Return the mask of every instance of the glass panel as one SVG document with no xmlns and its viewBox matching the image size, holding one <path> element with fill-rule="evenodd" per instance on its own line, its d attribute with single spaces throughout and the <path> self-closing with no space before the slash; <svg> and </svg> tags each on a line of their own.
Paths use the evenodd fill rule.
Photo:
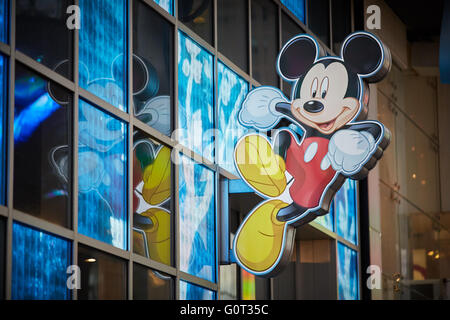
<svg viewBox="0 0 450 320">
<path fill-rule="evenodd" d="M 166 11 L 170 14 L 173 15 L 173 0 L 152 0 L 156 3 Z"/>
<path fill-rule="evenodd" d="M 253 0 L 251 3 L 252 52 L 252 76 L 263 85 L 279 86 L 278 82 L 278 78 L 276 70 L 276 62 L 278 51 L 278 8 L 271 0 Z"/>
<path fill-rule="evenodd" d="M 133 264 L 133 300 L 172 300 L 174 297 L 174 281 L 172 277 L 161 272 L 147 268 L 137 264 Z"/>
<path fill-rule="evenodd" d="M 333 49 L 336 54 L 339 55 L 342 44 L 345 39 L 351 32 L 351 19 L 352 15 L 351 8 L 351 0 L 335 0 L 331 1 L 332 7 L 332 19 L 333 41 Z"/>
<path fill-rule="evenodd" d="M 180 281 L 180 300 L 215 300 L 216 296 L 215 292 L 205 288 L 189 283 L 184 281 Z"/>
<path fill-rule="evenodd" d="M 214 172 L 194 162 L 185 156 L 181 156 L 181 164 L 179 174 L 179 190 L 180 226 L 181 226 L 179 242 L 180 248 L 180 270 L 213 282 L 216 282 L 215 231 L 215 221 Z"/>
<path fill-rule="evenodd" d="M 94 249 L 79 244 L 78 253 L 78 262 L 81 272 L 81 288 L 78 292 L 78 300 L 123 300 L 127 298 L 127 262 L 121 259 Z"/>
<path fill-rule="evenodd" d="M 211 45 L 213 45 L 213 0 L 179 0 L 178 3 L 178 19 L 184 24 L 196 33 Z"/>
<path fill-rule="evenodd" d="M 316 35 L 329 47 L 330 38 L 329 9 L 329 0 L 315 0 L 308 2 L 308 21 L 309 27 L 312 31 Z"/>
<path fill-rule="evenodd" d="M 357 204 L 356 200 L 357 190 L 357 183 L 353 180 L 347 179 L 341 188 L 336 194 L 334 201 L 334 208 L 336 213 L 337 227 L 337 231 L 338 235 L 351 242 L 354 244 L 357 244 Z"/>
<path fill-rule="evenodd" d="M 17 1 L 16 10 L 16 48 L 27 55 L 51 69 L 72 80 L 73 66 L 73 29 L 69 29 L 67 25 L 70 15 L 66 13 L 67 8 L 73 4 L 73 0 L 59 0 L 55 1 L 41 0 L 35 0 L 31 1 Z M 54 44 L 57 39 L 57 45 Z"/>
<path fill-rule="evenodd" d="M 338 278 L 339 288 L 338 288 L 340 300 L 359 300 L 359 295 L 358 270 L 357 252 L 342 244 L 338 241 Z"/>
<path fill-rule="evenodd" d="M 171 111 L 173 92 L 173 26 L 152 9 L 148 6 L 140 1 L 134 1 L 133 32 L 133 48 L 134 52 L 133 85 L 133 94 L 134 114 L 140 120 L 164 134 L 171 135 Z"/>
<path fill-rule="evenodd" d="M 71 162 L 72 154 L 70 138 L 71 134 L 70 122 L 72 109 L 72 95 L 65 89 L 38 76 L 20 64 L 16 64 L 14 128 L 14 208 L 63 226 L 70 227 Z"/>
<path fill-rule="evenodd" d="M 304 23 L 305 23 L 305 0 L 281 0 L 281 3 L 285 5 L 298 19 Z"/>
<path fill-rule="evenodd" d="M 0 300 L 4 300 L 5 298 L 5 278 L 6 256 L 6 219 L 0 218 Z"/>
<path fill-rule="evenodd" d="M 218 36 L 218 50 L 244 71 L 248 72 L 248 5 L 247 1 L 237 0 L 218 0 L 218 7 L 217 12 L 218 16 L 217 20 Z"/>
<path fill-rule="evenodd" d="M 8 108 L 7 97 L 7 88 L 8 70 L 7 59 L 0 54 L 0 93 L 1 91 L 0 100 L 0 205 L 6 205 L 6 181 L 7 177 L 6 173 L 7 157 L 7 112 Z"/>
<path fill-rule="evenodd" d="M 134 135 L 133 170 L 133 213 L 134 211 L 133 228 L 133 251 L 138 254 L 159 262 L 170 265 L 172 260 L 172 235 L 172 221 L 171 182 L 171 151 L 169 148 L 149 139 L 147 135 L 139 131 L 135 131 Z"/>
<path fill-rule="evenodd" d="M 9 37 L 8 35 L 9 15 L 9 5 L 8 7 L 9 0 L 0 0 L 0 41 L 5 42 L 7 42 Z"/>
<path fill-rule="evenodd" d="M 125 124 L 84 101 L 79 100 L 79 125 L 78 186 L 79 190 L 78 197 L 78 232 L 88 236 L 126 250 L 127 244 L 127 129 Z"/>
<path fill-rule="evenodd" d="M 70 292 L 67 287 L 67 268 L 71 263 L 71 245 L 68 241 L 41 231 L 30 228 L 18 223 L 13 223 L 12 262 L 12 284 L 11 295 L 12 299 L 24 299 L 28 300 L 32 299 L 45 300 L 49 299 L 66 300 L 70 300 Z"/>
<path fill-rule="evenodd" d="M 333 201 L 330 207 L 329 213 L 321 216 L 317 217 L 314 221 L 318 223 L 331 231 L 334 231 L 334 201 Z"/>
<path fill-rule="evenodd" d="M 231 264 L 229 265 L 220 265 L 219 269 L 220 273 L 220 294 L 219 296 L 220 300 L 235 300 L 238 298 L 237 293 L 238 295 L 237 288 L 237 264 Z"/>
<path fill-rule="evenodd" d="M 127 70 L 126 58 L 127 46 L 126 20 L 127 9 L 125 0 L 80 0 L 81 18 L 81 28 L 79 32 L 79 68 L 80 86 L 98 96 L 123 111 L 127 111 L 126 100 L 127 84 L 126 80 Z"/>
<path fill-rule="evenodd" d="M 248 91 L 248 84 L 241 78 L 219 61 L 218 66 L 218 104 L 219 120 L 218 159 L 218 163 L 225 169 L 238 176 L 234 163 L 234 148 L 237 141 L 241 137 L 247 132 L 247 128 L 243 127 L 238 120 L 238 113 Z"/>
<path fill-rule="evenodd" d="M 213 124 L 214 122 L 214 95 L 213 58 L 211 54 L 199 46 L 183 33 L 179 32 L 178 71 L 178 97 L 179 101 L 178 112 L 179 129 L 178 138 L 181 144 L 185 145 L 195 152 L 212 161 L 214 156 Z"/>
</svg>

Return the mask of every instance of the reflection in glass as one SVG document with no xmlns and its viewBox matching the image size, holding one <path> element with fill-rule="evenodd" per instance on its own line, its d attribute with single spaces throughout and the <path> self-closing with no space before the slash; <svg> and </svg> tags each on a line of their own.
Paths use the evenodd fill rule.
<svg viewBox="0 0 450 320">
<path fill-rule="evenodd" d="M 357 255 L 356 251 L 353 250 L 342 244 L 338 241 L 338 278 L 339 288 L 338 288 L 340 300 L 355 300 L 359 299 L 358 269 Z"/>
<path fill-rule="evenodd" d="M 123 111 L 127 111 L 126 100 L 126 94 L 127 90 L 126 79 L 127 72 L 126 61 L 126 43 L 127 39 L 126 26 L 127 5 L 125 0 L 80 0 L 81 18 L 81 28 L 79 32 L 79 68 L 80 86 L 94 94 Z"/>
<path fill-rule="evenodd" d="M 213 126 L 214 120 L 214 91 L 213 68 L 213 59 L 211 54 L 202 48 L 183 33 L 179 32 L 178 45 L 178 97 L 179 101 L 178 110 L 179 132 L 178 136 L 179 142 L 209 160 L 213 161 L 214 153 Z"/>
<path fill-rule="evenodd" d="M 305 0 L 281 0 L 281 3 L 285 5 L 301 22 L 305 23 Z"/>
<path fill-rule="evenodd" d="M 5 277 L 6 257 L 6 219 L 2 218 L 0 218 L 0 300 L 4 300 L 5 298 Z"/>
<path fill-rule="evenodd" d="M 12 299 L 24 299 L 28 300 L 32 299 L 45 300 L 50 299 L 65 300 L 70 299 L 70 293 L 66 285 L 67 277 L 66 269 L 71 263 L 71 244 L 67 241 L 63 239 L 38 230 L 33 229 L 18 223 L 13 223 L 12 262 L 12 282 L 11 295 Z"/>
<path fill-rule="evenodd" d="M 8 9 L 10 8 L 8 6 L 9 0 L 0 0 L 0 41 L 4 42 L 8 42 L 7 41 L 9 37 L 8 36 L 9 13 Z"/>
<path fill-rule="evenodd" d="M 127 198 L 126 194 L 127 178 L 127 129 L 125 124 L 84 101 L 80 99 L 79 103 L 78 180 L 78 231 L 85 235 L 107 243 L 125 250 L 127 249 Z"/>
<path fill-rule="evenodd" d="M 213 45 L 213 0 L 179 0 L 178 3 L 178 19 L 184 24 L 196 33 L 211 45 Z"/>
<path fill-rule="evenodd" d="M 189 283 L 184 281 L 180 281 L 180 300 L 215 300 L 216 296 L 215 292 L 205 288 Z"/>
<path fill-rule="evenodd" d="M 357 182 L 353 180 L 347 179 L 341 188 L 336 194 L 334 200 L 334 208 L 336 213 L 337 227 L 337 234 L 347 240 L 353 243 L 353 244 L 357 244 L 357 204 L 356 199 L 357 189 Z"/>
<path fill-rule="evenodd" d="M 219 61 L 218 66 L 218 104 L 219 120 L 218 153 L 218 162 L 220 166 L 234 174 L 238 175 L 237 171 L 234 164 L 234 148 L 239 138 L 243 136 L 248 130 L 240 124 L 238 120 L 238 113 L 242 103 L 248 91 L 248 84 L 241 78 Z"/>
<path fill-rule="evenodd" d="M 173 15 L 173 0 L 152 0 L 156 3 L 166 11 L 170 14 Z"/>
<path fill-rule="evenodd" d="M 144 267 L 135 263 L 133 266 L 133 300 L 172 300 L 174 297 L 174 281 L 172 277 L 161 272 Z"/>
<path fill-rule="evenodd" d="M 15 89 L 14 134 L 14 208 L 66 227 L 70 226 L 71 157 L 71 145 L 70 140 L 71 132 L 69 121 L 71 117 L 72 95 L 61 87 L 40 77 L 18 63 L 16 67 Z"/>
<path fill-rule="evenodd" d="M 324 215 L 320 216 L 317 217 L 314 221 L 325 227 L 331 231 L 334 231 L 334 200 L 330 206 L 330 209 L 328 213 Z"/>
<path fill-rule="evenodd" d="M 133 32 L 133 49 L 134 53 L 133 68 L 133 100 L 134 114 L 140 120 L 164 134 L 171 135 L 171 110 L 173 91 L 173 26 L 147 5 L 139 1 L 134 1 Z"/>
<path fill-rule="evenodd" d="M 172 218 L 171 211 L 171 150 L 167 147 L 160 144 L 150 139 L 140 131 L 135 131 L 134 135 L 133 168 L 133 210 L 134 214 L 133 223 L 133 235 L 134 239 L 133 244 L 133 251 L 136 253 L 156 261 L 169 265 L 171 265 L 171 222 Z"/>
<path fill-rule="evenodd" d="M 192 275 L 214 282 L 216 281 L 215 254 L 215 217 L 214 172 L 194 162 L 185 156 L 181 156 L 181 164 L 179 174 L 179 190 L 180 226 L 181 226 L 179 242 L 180 248 L 180 267 L 181 271 L 186 272 Z"/>
<path fill-rule="evenodd" d="M 78 292 L 78 300 L 123 300 L 127 298 L 127 265 L 126 261 L 116 257 L 88 247 L 79 244 L 78 253 L 78 263 L 81 273 L 81 288 Z"/>
<path fill-rule="evenodd" d="M 40 63 L 68 78 L 72 80 L 73 60 L 73 29 L 69 29 L 66 24 L 70 15 L 66 13 L 68 7 L 75 3 L 71 0 L 60 0 L 56 1 L 40 0 L 34 0 L 32 1 L 17 1 L 16 6 L 16 48 Z M 54 44 L 57 38 L 57 45 Z"/>
<path fill-rule="evenodd" d="M 7 122 L 7 111 L 8 107 L 7 100 L 7 85 L 8 69 L 7 62 L 6 58 L 0 55 L 0 117 L 0 205 L 6 205 L 6 170 L 7 154 L 6 150 L 7 128 L 6 124 Z"/>
</svg>

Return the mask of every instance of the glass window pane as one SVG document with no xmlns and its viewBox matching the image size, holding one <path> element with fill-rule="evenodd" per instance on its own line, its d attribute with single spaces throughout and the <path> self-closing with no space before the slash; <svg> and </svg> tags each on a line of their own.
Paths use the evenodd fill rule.
<svg viewBox="0 0 450 320">
<path fill-rule="evenodd" d="M 184 24 L 196 33 L 211 45 L 213 45 L 213 0 L 179 0 L 178 3 L 178 19 Z"/>
<path fill-rule="evenodd" d="M 173 15 L 173 0 L 152 0 L 156 3 L 166 11 L 170 14 Z"/>
<path fill-rule="evenodd" d="M 67 287 L 67 268 L 71 263 L 71 246 L 70 242 L 42 231 L 30 228 L 18 223 L 13 223 L 12 262 L 12 284 L 11 295 L 12 299 L 32 299 L 45 300 L 49 299 L 66 300 L 70 299 L 70 292 Z"/>
<path fill-rule="evenodd" d="M 219 269 L 220 275 L 220 300 L 237 300 L 238 296 L 238 285 L 237 281 L 238 273 L 238 268 L 236 264 L 232 264 L 228 265 L 220 265 Z"/>
<path fill-rule="evenodd" d="M 330 37 L 329 9 L 329 0 L 315 0 L 308 2 L 308 21 L 309 27 L 316 36 L 321 40 L 329 47 Z"/>
<path fill-rule="evenodd" d="M 133 300 L 170 300 L 174 299 L 174 279 L 170 276 L 158 271 L 150 269 L 135 263 L 133 266 Z"/>
<path fill-rule="evenodd" d="M 332 202 L 329 212 L 327 214 L 317 217 L 314 221 L 325 227 L 331 231 L 334 231 L 334 202 Z"/>
<path fill-rule="evenodd" d="M 180 281 L 180 300 L 215 300 L 216 298 L 216 293 L 213 291 L 184 281 Z"/>
<path fill-rule="evenodd" d="M 181 271 L 186 272 L 192 275 L 214 282 L 216 281 L 215 232 L 215 219 L 214 172 L 199 164 L 197 164 L 185 156 L 181 156 L 181 164 L 179 170 L 179 190 L 180 226 L 182 226 L 179 239 L 180 251 L 180 267 Z"/>
<path fill-rule="evenodd" d="M 239 123 L 238 118 L 238 113 L 248 91 L 248 83 L 219 61 L 218 66 L 218 101 L 219 123 L 218 127 L 219 131 L 218 148 L 218 162 L 220 166 L 234 174 L 238 175 L 237 171 L 234 164 L 234 147 L 239 138 L 243 136 L 248 130 Z"/>
<path fill-rule="evenodd" d="M 5 298 L 5 277 L 6 255 L 6 219 L 0 218 L 0 300 L 4 300 Z"/>
<path fill-rule="evenodd" d="M 355 300 L 359 299 L 358 265 L 358 261 L 357 252 L 342 244 L 338 241 L 338 274 L 339 300 Z"/>
<path fill-rule="evenodd" d="M 72 79 L 73 61 L 73 29 L 69 29 L 66 24 L 70 15 L 66 13 L 67 8 L 73 4 L 73 0 L 59 0 L 55 1 L 41 0 L 34 0 L 32 1 L 17 1 L 16 6 L 16 48 L 32 58 L 68 78 Z M 57 39 L 57 45 L 54 44 Z"/>
<path fill-rule="evenodd" d="M 212 161 L 214 154 L 213 126 L 214 122 L 214 90 L 213 59 L 212 55 L 207 51 L 202 48 L 183 33 L 179 32 L 178 69 L 178 113 L 179 129 L 178 138 L 181 143 L 200 155 Z"/>
<path fill-rule="evenodd" d="M 133 223 L 133 251 L 136 253 L 151 259 L 168 265 L 172 265 L 172 215 L 171 186 L 171 149 L 148 138 L 148 136 L 140 131 L 134 131 L 134 137 L 133 166 L 133 210 L 134 214 Z"/>
<path fill-rule="evenodd" d="M 7 112 L 8 108 L 7 97 L 7 90 L 8 68 L 7 59 L 1 55 L 0 56 L 0 119 L 0 205 L 6 205 L 6 182 L 7 148 Z"/>
<path fill-rule="evenodd" d="M 357 244 L 357 203 L 356 199 L 357 191 L 357 182 L 353 180 L 347 179 L 341 188 L 336 194 L 334 200 L 334 208 L 336 213 L 337 227 L 337 231 L 338 235 L 351 242 L 354 244 Z"/>
<path fill-rule="evenodd" d="M 244 71 L 248 72 L 248 2 L 240 0 L 218 0 L 217 18 L 218 38 L 218 50 Z"/>
<path fill-rule="evenodd" d="M 63 226 L 70 227 L 71 161 L 72 150 L 70 141 L 71 131 L 72 94 L 54 83 L 40 77 L 20 64 L 16 64 L 14 127 L 14 208 Z"/>
<path fill-rule="evenodd" d="M 285 5 L 298 19 L 304 23 L 305 23 L 305 0 L 281 0 L 281 3 Z"/>
<path fill-rule="evenodd" d="M 133 85 L 133 97 L 134 113 L 138 119 L 166 135 L 171 135 L 171 111 L 173 92 L 173 26 L 147 5 L 139 1 L 134 1 L 133 32 L 133 48 L 134 52 Z"/>
<path fill-rule="evenodd" d="M 340 53 L 341 46 L 346 37 L 351 33 L 351 18 L 352 14 L 351 9 L 351 0 L 331 0 L 332 6 L 332 19 L 333 41 L 333 49 L 336 54 Z"/>
<path fill-rule="evenodd" d="M 84 101 L 80 99 L 79 103 L 78 180 L 78 232 L 88 236 L 107 243 L 125 250 L 127 249 L 127 178 L 127 129 L 125 124 Z"/>
<path fill-rule="evenodd" d="M 276 62 L 278 51 L 278 7 L 270 0 L 252 0 L 251 5 L 252 55 L 252 77 L 263 85 L 279 86 L 278 82 L 278 78 L 276 70 Z"/>
<path fill-rule="evenodd" d="M 127 85 L 126 78 L 127 78 L 126 49 L 127 34 L 126 22 L 127 8 L 125 0 L 80 0 L 81 20 L 81 28 L 79 32 L 79 74 L 80 86 L 94 94 L 123 111 L 127 111 L 126 100 Z"/>
<path fill-rule="evenodd" d="M 127 262 L 121 259 L 94 249 L 79 244 L 78 253 L 78 263 L 81 273 L 81 288 L 78 292 L 78 300 L 123 300 L 127 298 Z"/>
<path fill-rule="evenodd" d="M 9 37 L 8 35 L 9 15 L 9 8 L 8 3 L 9 5 L 9 0 L 0 0 L 0 41 L 5 42 L 7 42 Z"/>
</svg>

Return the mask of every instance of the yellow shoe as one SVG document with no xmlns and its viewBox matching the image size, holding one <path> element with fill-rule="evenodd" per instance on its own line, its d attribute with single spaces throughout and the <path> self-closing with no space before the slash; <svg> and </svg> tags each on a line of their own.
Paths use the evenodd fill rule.
<svg viewBox="0 0 450 320">
<path fill-rule="evenodd" d="M 276 197 L 282 194 L 286 187 L 285 167 L 285 163 L 283 159 L 273 151 L 272 147 L 266 137 L 254 134 L 246 136 L 237 143 L 235 150 L 235 162 L 241 175 L 251 186 L 264 195 L 268 197 Z"/>
<path fill-rule="evenodd" d="M 143 176 L 144 185 L 142 189 L 142 194 L 145 201 L 152 205 L 158 205 L 170 197 L 171 178 L 170 174 L 171 162 L 171 153 L 170 149 L 166 147 L 161 147 L 158 152 L 153 163 L 147 166 L 144 171 Z"/>
<path fill-rule="evenodd" d="M 280 260 L 289 259 L 295 234 L 295 229 L 283 222 L 276 220 L 277 211 L 289 205 L 279 200 L 269 200 L 261 204 L 251 212 L 241 225 L 236 235 L 234 250 L 237 259 L 240 264 L 251 272 L 265 276 L 271 276 L 275 274 L 279 271 L 277 264 L 281 267 Z"/>
</svg>

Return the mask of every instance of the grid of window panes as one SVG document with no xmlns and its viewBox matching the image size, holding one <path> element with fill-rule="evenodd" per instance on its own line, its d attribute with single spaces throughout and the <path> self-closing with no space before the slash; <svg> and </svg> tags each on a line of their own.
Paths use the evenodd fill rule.
<svg viewBox="0 0 450 320">
<path fill-rule="evenodd" d="M 286 91 L 289 85 L 280 81 L 275 69 L 275 58 L 288 33 L 315 32 L 331 47 L 329 34 L 322 35 L 305 15 L 311 1 L 248 0 L 244 1 L 118 0 L 56 0 L 16 1 L 13 7 L 8 0 L 0 0 L 0 88 L 0 224 L 0 246 L 7 234 L 12 234 L 12 260 L 0 258 L 0 269 L 12 270 L 1 283 L 0 291 L 11 288 L 5 298 L 26 299 L 219 299 L 218 233 L 220 198 L 217 193 L 219 180 L 237 177 L 231 154 L 234 144 L 247 130 L 237 122 L 236 113 L 250 88 L 262 85 L 274 85 Z M 354 203 L 351 217 L 341 217 L 337 200 L 333 212 L 323 223 L 358 254 L 357 211 Z M 66 290 L 58 276 L 48 283 L 50 275 L 65 269 L 73 263 L 91 280 L 79 290 Z M 67 28 L 68 10 L 75 3 L 80 5 L 82 29 Z M 33 252 L 24 250 L 25 243 L 33 243 Z M 183 151 L 172 152 L 179 142 Z M 343 202 L 352 195 L 345 192 Z M 241 272 L 234 272 L 238 280 Z"/>
</svg>

